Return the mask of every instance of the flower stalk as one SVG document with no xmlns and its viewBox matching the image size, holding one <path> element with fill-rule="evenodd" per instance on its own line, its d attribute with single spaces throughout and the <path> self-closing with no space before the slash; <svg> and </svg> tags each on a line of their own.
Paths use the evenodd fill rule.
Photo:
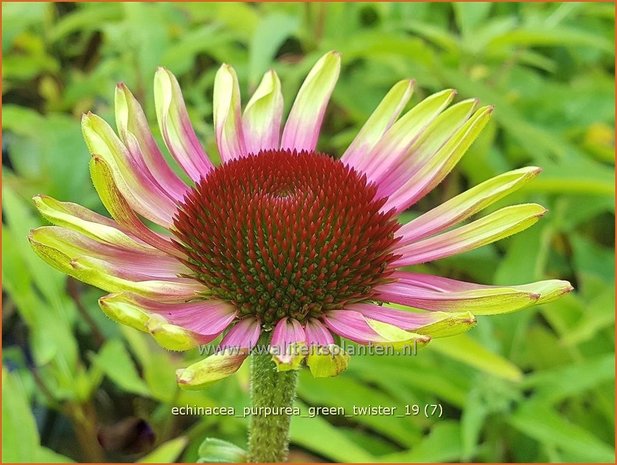
<svg viewBox="0 0 617 465">
<path fill-rule="evenodd" d="M 278 462 L 285 462 L 288 454 L 289 432 L 293 402 L 295 397 L 298 372 L 294 370 L 279 372 L 267 351 L 257 350 L 251 356 L 251 387 L 250 385 L 252 413 L 249 430 L 249 443 L 248 460 L 255 463 Z M 267 338 L 261 337 L 257 347 L 265 347 L 268 343 Z"/>
</svg>

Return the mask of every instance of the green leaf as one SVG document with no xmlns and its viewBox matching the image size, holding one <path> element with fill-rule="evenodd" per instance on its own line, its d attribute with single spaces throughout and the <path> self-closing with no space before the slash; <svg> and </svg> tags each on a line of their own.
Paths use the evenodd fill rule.
<svg viewBox="0 0 617 465">
<path fill-rule="evenodd" d="M 297 401 L 296 403 L 301 409 L 302 416 L 296 416 L 291 423 L 290 436 L 293 443 L 322 455 L 333 461 L 344 462 L 356 462 L 375 463 L 375 458 L 360 446 L 348 438 L 338 429 L 320 417 L 311 418 L 307 416 L 308 412 L 305 405 Z"/>
<path fill-rule="evenodd" d="M 93 362 L 115 383 L 124 390 L 136 394 L 146 396 L 150 396 L 150 391 L 145 383 L 141 378 L 138 373 L 134 363 L 121 340 L 114 339 L 107 342 L 98 353 L 93 358 Z"/>
<path fill-rule="evenodd" d="M 549 407 L 542 401 L 530 402 L 522 405 L 509 419 L 509 423 L 525 434 L 544 444 L 552 444 L 565 451 L 573 452 L 590 462 L 602 462 L 615 463 L 615 452 L 613 448 L 601 441 L 581 427 L 570 422 Z"/>
<path fill-rule="evenodd" d="M 458 336 L 446 339 L 438 339 L 431 342 L 431 349 L 436 351 L 451 358 L 459 361 L 490 374 L 512 381 L 520 381 L 523 375 L 519 368 L 509 361 L 499 355 L 489 351 L 469 335 L 463 334 Z"/>
<path fill-rule="evenodd" d="M 153 451 L 138 461 L 138 463 L 175 463 L 182 452 L 188 444 L 188 439 L 183 435 L 162 444 Z"/>
<path fill-rule="evenodd" d="M 278 13 L 274 13 L 260 20 L 250 43 L 249 54 L 249 82 L 252 89 L 256 86 L 261 76 L 268 68 L 278 49 L 288 37 L 296 33 L 299 25 L 299 18 Z"/>
<path fill-rule="evenodd" d="M 379 459 L 385 462 L 406 462 L 410 463 L 427 462 L 437 463 L 442 462 L 455 462 L 460 460 L 461 454 L 460 426 L 455 422 L 451 421 L 441 421 L 433 426 L 429 434 L 418 444 L 408 451 L 390 454 Z"/>
<path fill-rule="evenodd" d="M 2 375 L 2 459 L 3 463 L 12 462 L 34 462 L 38 459 L 37 454 L 39 446 L 39 433 L 27 399 L 19 379 L 3 368 Z"/>
<path fill-rule="evenodd" d="M 247 452 L 241 448 L 227 441 L 215 438 L 205 438 L 201 444 L 198 451 L 198 463 L 241 463 L 246 462 Z"/>
</svg>

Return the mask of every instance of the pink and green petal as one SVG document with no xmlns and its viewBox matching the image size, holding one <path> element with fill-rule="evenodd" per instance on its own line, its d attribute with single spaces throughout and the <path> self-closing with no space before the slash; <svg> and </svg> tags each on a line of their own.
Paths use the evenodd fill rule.
<svg viewBox="0 0 617 465">
<path fill-rule="evenodd" d="M 46 226 L 31 230 L 31 238 L 35 241 L 62 252 L 72 259 L 86 259 L 100 267 L 102 271 L 124 279 L 136 281 L 153 279 L 174 280 L 180 275 L 185 274 L 190 271 L 177 259 L 154 249 L 145 250 L 140 246 L 136 248 L 128 245 L 120 246 L 100 242 L 75 231 L 55 226 Z"/>
<path fill-rule="evenodd" d="M 189 188 L 172 170 L 165 159 L 153 137 L 145 115 L 139 103 L 130 91 L 124 84 L 120 83 L 116 88 L 115 99 L 115 112 L 117 129 L 121 139 L 132 154 L 134 158 L 140 157 L 144 164 L 163 189 L 176 200 L 182 200 Z"/>
<path fill-rule="evenodd" d="M 104 312 L 112 319 L 140 330 L 150 332 L 163 347 L 172 350 L 188 350 L 198 344 L 204 344 L 210 342 L 220 335 L 235 318 L 236 311 L 231 305 L 215 300 L 203 300 L 191 302 L 166 303 L 148 299 L 132 293 L 117 293 L 100 298 L 99 303 Z"/>
<path fill-rule="evenodd" d="M 365 317 L 360 312 L 351 310 L 336 310 L 326 313 L 323 317 L 324 322 L 329 329 L 335 333 L 341 336 L 361 344 L 367 344 L 387 346 L 391 346 L 398 349 L 408 345 L 425 344 L 430 341 L 430 337 L 406 331 L 396 326 Z"/>
<path fill-rule="evenodd" d="M 187 368 L 177 370 L 176 375 L 178 384 L 182 389 L 191 390 L 198 390 L 202 389 L 209 384 L 229 376 L 237 371 L 248 356 L 250 351 L 246 349 L 229 348 L 191 365 Z"/>
<path fill-rule="evenodd" d="M 114 245 L 130 247 L 137 249 L 142 249 L 146 252 L 151 251 L 152 247 L 134 237 L 129 236 L 123 230 L 122 226 L 110 219 L 75 203 L 57 201 L 51 197 L 43 195 L 38 195 L 33 198 L 35 206 L 44 218 L 56 225 L 68 228 L 102 242 Z"/>
<path fill-rule="evenodd" d="M 234 69 L 227 64 L 223 64 L 218 71 L 215 77 L 213 100 L 213 112 L 216 140 L 221 158 L 225 162 L 247 155 L 242 123 L 241 108 L 241 99 L 239 86 L 237 76 Z"/>
<path fill-rule="evenodd" d="M 398 211 L 403 211 L 419 200 L 441 182 L 449 172 L 453 169 L 470 146 L 479 135 L 488 122 L 492 113 L 492 107 L 483 107 L 478 110 L 439 149 L 434 155 L 430 156 L 422 166 L 409 177 L 401 187 L 389 197 L 383 209 L 387 211 L 393 207 Z"/>
<path fill-rule="evenodd" d="M 105 269 L 109 264 L 98 259 L 81 256 L 75 257 L 71 250 L 67 251 L 59 248 L 53 238 L 49 238 L 45 231 L 41 232 L 40 227 L 31 232 L 29 239 L 34 251 L 45 261 L 62 272 L 88 284 L 110 292 L 130 291 L 151 298 L 169 302 L 191 300 L 204 290 L 202 285 L 193 280 L 181 278 L 173 280 L 150 280 L 134 281 L 111 274 Z"/>
<path fill-rule="evenodd" d="M 383 171 L 379 181 L 380 185 L 379 194 L 386 196 L 390 196 L 397 192 L 401 187 L 406 184 L 410 177 L 428 163 L 431 159 L 446 142 L 453 137 L 456 133 L 471 117 L 478 103 L 476 99 L 470 99 L 458 103 L 447 109 L 437 116 L 414 141 L 409 148 L 407 154 L 399 159 L 397 163 L 392 164 L 389 170 Z"/>
<path fill-rule="evenodd" d="M 282 135 L 281 148 L 299 151 L 315 151 L 326 108 L 339 76 L 341 58 L 338 52 L 330 51 L 317 61 L 309 73 L 299 90 L 289 115 Z"/>
<path fill-rule="evenodd" d="M 423 240 L 399 247 L 394 252 L 402 256 L 394 262 L 394 266 L 404 266 L 423 263 L 436 260 L 475 249 L 520 232 L 535 224 L 546 212 L 545 208 L 537 204 L 523 204 L 500 209 L 482 218 L 465 225 Z"/>
<path fill-rule="evenodd" d="M 172 215 L 175 210 L 176 203 L 167 195 L 144 167 L 137 164 L 132 158 L 127 149 L 106 122 L 94 114 L 85 114 L 82 119 L 82 131 L 90 153 L 103 159 L 108 165 L 118 189 L 126 199 L 133 209 L 146 218 L 164 227 L 169 227 L 172 223 Z"/>
<path fill-rule="evenodd" d="M 263 77 L 258 87 L 246 106 L 242 119 L 245 144 L 247 152 L 256 154 L 261 150 L 271 150 L 278 149 L 280 145 L 280 134 L 283 109 L 283 99 L 280 81 L 276 73 L 270 69 Z"/>
<path fill-rule="evenodd" d="M 246 349 L 250 350 L 257 344 L 261 331 L 261 326 L 259 321 L 254 318 L 250 317 L 239 321 L 234 325 L 224 337 L 219 346 L 220 350 L 235 348 Z"/>
<path fill-rule="evenodd" d="M 114 219 L 134 237 L 139 238 L 153 247 L 166 252 L 171 255 L 180 256 L 184 256 L 171 242 L 169 238 L 155 232 L 146 226 L 131 207 L 117 187 L 112 176 L 111 168 L 101 157 L 93 156 L 90 162 L 90 171 L 93 184 L 103 204 Z"/>
<path fill-rule="evenodd" d="M 275 363 L 279 371 L 298 370 L 305 357 L 306 336 L 301 324 L 296 319 L 284 317 L 278 322 L 273 330 L 270 345 L 270 352 Z"/>
<path fill-rule="evenodd" d="M 560 280 L 545 280 L 522 285 L 500 286 L 481 285 L 432 275 L 400 271 L 396 271 L 390 276 L 395 280 L 397 285 L 405 287 L 409 295 L 419 295 L 430 296 L 435 301 L 443 299 L 436 299 L 436 295 L 442 295 L 445 300 L 455 297 L 468 296 L 478 300 L 472 310 L 470 306 L 447 305 L 448 311 L 470 310 L 477 315 L 496 314 L 514 310 L 521 308 L 514 305 L 517 300 L 524 305 L 525 295 L 532 299 L 535 305 L 550 302 L 574 289 L 568 281 Z M 421 306 L 413 304 L 406 305 Z"/>
<path fill-rule="evenodd" d="M 450 103 L 456 94 L 454 90 L 448 89 L 430 96 L 415 106 L 404 115 L 388 130 L 366 158 L 366 162 L 360 169 L 365 172 L 370 180 L 379 184 L 386 174 L 395 168 L 406 158 L 413 155 L 408 152 L 412 145 L 435 119 Z"/>
<path fill-rule="evenodd" d="M 174 158 L 192 180 L 196 182 L 209 173 L 214 167 L 198 140 L 188 115 L 180 87 L 174 75 L 167 69 L 159 68 L 155 74 L 154 89 L 155 104 L 158 124 L 166 146 Z"/>
<path fill-rule="evenodd" d="M 342 156 L 341 161 L 359 170 L 363 169 L 369 160 L 367 156 L 380 140 L 386 131 L 393 125 L 411 97 L 414 89 L 415 81 L 411 80 L 403 80 L 394 85 L 371 115 L 348 148 Z"/>
<path fill-rule="evenodd" d="M 310 350 L 305 362 L 309 368 L 312 375 L 317 378 L 336 376 L 347 369 L 350 357 L 342 348 L 334 344 L 330 344 L 325 346 L 313 346 Z"/>
<path fill-rule="evenodd" d="M 436 312 L 416 312 L 391 308 L 387 306 L 371 304 L 356 304 L 347 308 L 362 313 L 365 317 L 393 325 L 406 330 L 421 334 L 430 336 L 431 338 L 451 336 L 465 332 L 469 330 L 475 326 L 477 322 L 475 316 L 470 312 L 458 312 L 454 313 L 434 311 Z"/>
<path fill-rule="evenodd" d="M 398 233 L 402 237 L 399 246 L 408 244 L 444 230 L 466 219 L 518 189 L 538 175 L 541 170 L 535 167 L 527 167 L 508 172 L 492 178 L 460 194 L 400 227 Z"/>
</svg>

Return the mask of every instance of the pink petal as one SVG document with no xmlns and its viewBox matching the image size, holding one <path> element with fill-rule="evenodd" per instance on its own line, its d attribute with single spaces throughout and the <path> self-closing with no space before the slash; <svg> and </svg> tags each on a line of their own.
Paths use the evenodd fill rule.
<svg viewBox="0 0 617 465">
<path fill-rule="evenodd" d="M 363 304 L 354 304 L 345 308 L 359 313 L 368 318 L 388 323 L 406 330 L 414 330 L 432 323 L 436 321 L 434 314 L 428 313 L 416 313 L 408 311 L 398 310 L 373 304 L 361 303 Z"/>
<path fill-rule="evenodd" d="M 271 341 L 271 347 L 277 347 L 283 351 L 279 353 L 284 353 L 288 346 L 306 341 L 305 333 L 300 323 L 296 319 L 284 317 L 277 323 L 273 331 Z"/>
<path fill-rule="evenodd" d="M 327 346 L 335 343 L 331 333 L 328 330 L 319 320 L 315 319 L 310 319 L 306 324 L 304 329 L 306 337 L 307 345 L 312 346 L 310 345 Z"/>
<path fill-rule="evenodd" d="M 323 321 L 330 330 L 341 336 L 361 344 L 368 344 L 372 342 L 383 342 L 383 337 L 376 332 L 367 322 L 364 316 L 359 311 L 345 310 L 336 310 L 329 312 L 323 316 Z"/>
<path fill-rule="evenodd" d="M 261 331 L 261 326 L 258 320 L 251 317 L 240 321 L 232 327 L 222 340 L 219 346 L 220 351 L 226 348 L 245 348 L 249 350 L 253 348 L 258 342 Z"/>
<path fill-rule="evenodd" d="M 117 85 L 115 102 L 116 112 L 116 121 L 118 132 L 122 140 L 129 150 L 134 159 L 138 160 L 164 190 L 175 200 L 181 200 L 189 188 L 173 171 L 169 166 L 153 137 L 145 115 L 140 105 L 127 87 L 123 83 Z"/>
<path fill-rule="evenodd" d="M 156 73 L 154 83 L 156 112 L 160 130 L 168 150 L 193 181 L 197 182 L 214 168 L 214 167 L 198 140 L 189 118 L 180 87 L 174 75 L 169 71 L 163 68 L 159 68 Z"/>
<path fill-rule="evenodd" d="M 203 336 L 210 336 L 210 340 L 214 339 L 224 330 L 225 330 L 234 319 L 237 313 L 236 309 L 230 304 L 217 300 L 208 300 L 184 303 L 163 303 L 137 296 L 132 296 L 136 303 L 146 311 L 150 313 L 155 313 L 159 314 L 172 324 L 182 327 Z M 202 337 L 201 342 L 205 342 Z"/>
</svg>

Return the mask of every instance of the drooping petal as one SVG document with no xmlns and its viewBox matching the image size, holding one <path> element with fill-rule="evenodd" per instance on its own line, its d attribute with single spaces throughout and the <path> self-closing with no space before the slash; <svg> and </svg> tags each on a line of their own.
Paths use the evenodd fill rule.
<svg viewBox="0 0 617 465">
<path fill-rule="evenodd" d="M 512 310 L 517 310 L 516 306 L 506 306 L 502 304 L 491 305 L 490 300 L 494 298 L 498 300 L 505 298 L 509 299 L 514 296 L 524 303 L 524 295 L 535 296 L 533 304 L 537 305 L 553 301 L 560 296 L 574 289 L 568 281 L 560 280 L 545 280 L 522 285 L 500 286 L 481 285 L 432 275 L 400 271 L 396 271 L 390 276 L 396 280 L 396 285 L 405 285 L 410 294 L 424 292 L 423 296 L 429 296 L 432 301 L 443 300 L 441 301 L 453 300 L 465 296 L 477 299 L 482 305 L 475 305 L 473 312 L 477 314 L 486 314 L 501 313 Z M 449 311 L 467 310 L 469 307 L 459 307 L 452 302 L 448 304 Z M 442 295 L 442 298 L 437 298 L 436 295 Z M 482 297 L 484 291 L 486 297 Z"/>
<path fill-rule="evenodd" d="M 406 182 L 401 185 L 388 199 L 383 208 L 386 211 L 394 207 L 397 211 L 403 211 L 419 200 L 441 182 L 448 173 L 453 169 L 470 146 L 475 140 L 488 122 L 492 113 L 492 107 L 484 107 L 479 109 L 431 156 L 427 159 L 425 163 L 409 176 Z M 418 151 L 425 150 L 419 146 Z M 431 141 L 427 139 L 427 145 Z"/>
<path fill-rule="evenodd" d="M 313 346 L 310 350 L 305 362 L 309 368 L 312 375 L 317 378 L 335 376 L 346 370 L 349 362 L 349 355 L 340 347 L 334 344 L 330 344 L 325 346 Z"/>
<path fill-rule="evenodd" d="M 366 158 L 385 133 L 394 123 L 411 97 L 414 89 L 415 81 L 411 80 L 403 80 L 394 85 L 371 115 L 348 148 L 342 156 L 341 161 L 359 170 L 363 167 L 368 160 Z"/>
<path fill-rule="evenodd" d="M 314 151 L 316 146 L 321 126 L 327 105 L 339 75 L 340 69 L 340 56 L 338 52 L 331 51 L 324 55 L 312 68 L 299 90 L 289 115 L 283 132 L 281 144 L 281 149 Z"/>
<path fill-rule="evenodd" d="M 151 300 L 135 294 L 124 292 L 103 297 L 98 301 L 102 309 L 110 318 L 133 327 L 141 331 L 150 332 L 163 347 L 172 350 L 188 350 L 196 345 L 211 342 L 233 321 L 237 312 L 231 305 L 217 300 L 203 300 L 191 302 L 167 303 Z"/>
<path fill-rule="evenodd" d="M 442 337 L 455 335 L 469 330 L 476 324 L 476 320 L 474 316 L 471 312 L 460 312 L 456 313 L 440 312 L 416 312 L 400 310 L 378 305 L 365 303 L 349 305 L 347 309 L 359 312 L 366 317 L 396 326 L 400 328 L 420 334 L 424 334 L 433 337 Z"/>
<path fill-rule="evenodd" d="M 524 230 L 537 222 L 546 211 L 545 207 L 535 204 L 521 204 L 500 209 L 482 218 L 465 225 L 429 238 L 395 248 L 395 253 L 402 256 L 394 262 L 394 266 L 403 266 L 428 262 L 472 250 L 504 238 Z"/>
<path fill-rule="evenodd" d="M 448 89 L 432 95 L 422 101 L 406 113 L 387 130 L 379 142 L 364 159 L 363 163 L 357 168 L 366 173 L 370 180 L 379 184 L 381 180 L 390 170 L 399 165 L 404 158 L 410 156 L 409 150 L 412 145 L 441 112 L 448 106 L 456 94 L 454 90 Z"/>
<path fill-rule="evenodd" d="M 258 87 L 246 106 L 242 119 L 245 146 L 248 153 L 257 153 L 261 150 L 279 149 L 280 143 L 281 120 L 283 111 L 283 99 L 280 81 L 276 73 L 271 69 L 263 77 Z"/>
<path fill-rule="evenodd" d="M 270 352 L 275 363 L 279 371 L 295 370 L 299 368 L 306 355 L 306 338 L 305 333 L 300 323 L 296 319 L 284 317 L 278 322 L 273 330 L 270 345 Z"/>
<path fill-rule="evenodd" d="M 171 242 L 169 238 L 153 231 L 145 225 L 133 210 L 117 187 L 112 176 L 111 169 L 106 161 L 95 155 L 90 162 L 90 171 L 93 184 L 103 204 L 114 219 L 131 233 L 131 235 L 139 238 L 152 246 L 169 254 L 178 256 L 183 255 Z"/>
<path fill-rule="evenodd" d="M 396 326 L 378 321 L 373 319 L 365 318 L 360 312 L 348 310 L 335 310 L 327 313 L 323 316 L 323 320 L 328 328 L 341 336 L 361 344 L 368 344 L 392 346 L 398 348 L 408 345 L 421 344 L 425 344 L 430 341 L 430 337 L 406 331 Z"/>
<path fill-rule="evenodd" d="M 304 330 L 305 332 L 307 345 L 312 346 L 328 346 L 334 344 L 334 340 L 330 332 L 319 320 L 315 319 L 310 319 L 306 324 Z"/>
<path fill-rule="evenodd" d="M 53 224 L 71 229 L 97 240 L 111 244 L 136 248 L 143 248 L 146 252 L 153 248 L 135 237 L 127 234 L 122 226 L 110 219 L 75 203 L 57 201 L 57 200 L 45 195 L 38 195 L 32 198 L 40 214 Z"/>
<path fill-rule="evenodd" d="M 189 118 L 180 87 L 175 77 L 170 71 L 160 67 L 155 74 L 154 85 L 154 93 L 157 118 L 160 130 L 168 150 L 192 180 L 196 182 L 209 173 L 214 167 L 198 140 Z"/>
<path fill-rule="evenodd" d="M 72 259 L 85 258 L 100 265 L 101 269 L 115 276 L 135 281 L 152 279 L 175 280 L 178 276 L 191 271 L 177 259 L 150 247 L 133 242 L 119 243 L 112 244 L 98 241 L 78 232 L 57 226 L 44 226 L 32 230 L 30 235 L 32 240 L 61 251 Z"/>
<path fill-rule="evenodd" d="M 176 375 L 178 384 L 182 389 L 191 390 L 199 390 L 210 383 L 224 378 L 236 372 L 248 356 L 250 351 L 246 349 L 231 348 L 213 355 L 186 368 L 177 370 Z"/>
<path fill-rule="evenodd" d="M 159 280 L 161 279 L 148 279 L 135 281 L 121 277 L 107 261 L 83 255 L 76 256 L 75 249 L 63 245 L 59 245 L 55 238 L 37 228 L 31 232 L 29 239 L 34 251 L 45 261 L 62 272 L 86 283 L 110 292 L 130 291 L 146 297 L 168 302 L 191 300 L 204 290 L 203 285 L 193 280 L 182 278 Z"/>
<path fill-rule="evenodd" d="M 440 232 L 453 225 L 466 219 L 524 185 L 536 176 L 541 170 L 535 167 L 527 167 L 508 172 L 492 178 L 460 194 L 405 224 L 399 229 L 398 233 L 401 237 L 400 246 L 422 239 L 435 233 Z"/>
<path fill-rule="evenodd" d="M 82 119 L 82 130 L 86 143 L 91 154 L 104 160 L 118 189 L 122 194 L 131 208 L 146 218 L 166 228 L 172 224 L 172 216 L 176 207 L 175 203 L 150 176 L 143 168 L 134 163 L 127 149 L 106 122 L 94 114 L 85 114 Z"/>
<path fill-rule="evenodd" d="M 218 71 L 215 78 L 213 100 L 213 110 L 214 124 L 216 135 L 216 140 L 221 158 L 224 162 L 247 155 L 242 123 L 240 93 L 237 76 L 234 69 L 227 64 L 223 64 Z"/>
<path fill-rule="evenodd" d="M 118 134 L 134 158 L 140 158 L 143 163 L 162 188 L 177 201 L 182 200 L 189 188 L 173 171 L 168 164 L 156 143 L 153 137 L 145 115 L 140 105 L 128 88 L 122 83 L 116 87 L 115 100 L 115 111 Z"/>
<path fill-rule="evenodd" d="M 234 325 L 222 340 L 219 346 L 221 350 L 232 348 L 252 349 L 258 342 L 261 331 L 261 326 L 258 320 L 254 318 L 245 318 Z"/>
</svg>

